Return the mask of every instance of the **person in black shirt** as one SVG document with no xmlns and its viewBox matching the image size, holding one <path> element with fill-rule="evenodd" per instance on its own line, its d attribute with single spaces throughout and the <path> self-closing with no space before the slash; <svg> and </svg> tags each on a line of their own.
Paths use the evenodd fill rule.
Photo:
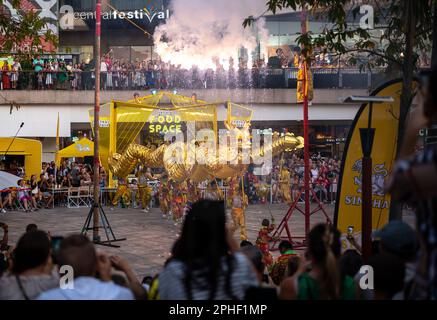
<svg viewBox="0 0 437 320">
<path fill-rule="evenodd" d="M 72 184 L 73 187 L 79 187 L 80 185 L 81 180 L 81 176 L 80 171 L 76 163 L 73 164 L 73 169 L 71 170 Z"/>
<path fill-rule="evenodd" d="M 45 208 L 50 208 L 50 206 L 53 202 L 54 197 L 53 196 L 50 191 L 50 185 L 49 183 L 43 174 L 40 175 L 40 180 L 38 183 L 38 187 L 45 201 Z"/>
</svg>

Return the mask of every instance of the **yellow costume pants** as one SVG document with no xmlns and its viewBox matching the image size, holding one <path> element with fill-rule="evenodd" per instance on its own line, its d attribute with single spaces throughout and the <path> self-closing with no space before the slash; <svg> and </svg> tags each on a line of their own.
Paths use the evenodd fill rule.
<svg viewBox="0 0 437 320">
<path fill-rule="evenodd" d="M 139 196 L 142 206 L 143 210 L 144 209 L 149 206 L 151 199 L 152 193 L 152 189 L 146 184 L 144 185 L 138 185 Z"/>
<path fill-rule="evenodd" d="M 244 210 L 241 208 L 232 208 L 231 215 L 232 213 L 233 223 L 234 223 L 233 227 L 233 231 L 237 230 L 238 226 L 240 229 L 240 240 L 247 240 L 247 235 L 245 223 L 245 219 Z"/>
<path fill-rule="evenodd" d="M 290 185 L 288 184 L 281 183 L 280 186 L 281 193 L 283 198 L 283 201 L 288 204 L 291 204 L 292 200 L 291 196 Z"/>
<path fill-rule="evenodd" d="M 167 214 L 169 210 L 168 201 L 165 197 L 161 197 L 163 198 L 160 198 L 160 208 L 163 214 Z"/>
<path fill-rule="evenodd" d="M 112 202 L 113 206 L 117 206 L 120 199 L 121 197 L 123 200 L 125 205 L 128 206 L 130 205 L 131 196 L 130 191 L 126 185 L 119 185 L 117 188 L 117 189 Z"/>
</svg>

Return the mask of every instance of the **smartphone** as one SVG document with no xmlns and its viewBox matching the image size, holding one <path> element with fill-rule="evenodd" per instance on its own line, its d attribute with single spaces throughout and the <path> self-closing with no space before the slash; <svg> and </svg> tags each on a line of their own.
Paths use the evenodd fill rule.
<svg viewBox="0 0 437 320">
<path fill-rule="evenodd" d="M 64 238 L 63 236 L 52 236 L 51 238 L 51 242 L 52 252 L 55 254 L 57 254 L 59 250 L 60 246 L 61 243 Z"/>
</svg>

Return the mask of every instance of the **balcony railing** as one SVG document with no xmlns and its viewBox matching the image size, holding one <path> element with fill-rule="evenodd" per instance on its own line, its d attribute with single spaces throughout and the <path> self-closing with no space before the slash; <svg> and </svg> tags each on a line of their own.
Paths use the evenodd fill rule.
<svg viewBox="0 0 437 320">
<path fill-rule="evenodd" d="M 194 72 L 187 70 L 157 71 L 138 70 L 134 71 L 119 71 L 101 72 L 101 90 L 127 90 L 158 89 L 216 89 L 255 88 L 296 88 L 297 80 L 297 68 L 289 69 L 252 69 L 218 72 L 209 71 L 203 72 Z M 19 90 L 93 90 L 95 83 L 95 75 L 93 71 L 17 71 L 0 72 L 0 90 L 12 89 Z M 356 69 L 312 68 L 314 89 L 344 88 L 365 89 L 372 88 L 387 79 L 387 75 L 381 70 L 377 70 L 362 72 Z"/>
</svg>

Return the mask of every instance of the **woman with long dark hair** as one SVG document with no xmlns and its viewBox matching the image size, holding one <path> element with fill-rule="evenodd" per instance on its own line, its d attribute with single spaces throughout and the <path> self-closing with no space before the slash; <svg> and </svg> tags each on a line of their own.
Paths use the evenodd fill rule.
<svg viewBox="0 0 437 320">
<path fill-rule="evenodd" d="M 59 277 L 53 266 L 51 254 L 51 244 L 48 236 L 45 232 L 38 230 L 27 232 L 20 238 L 13 253 L 13 259 L 11 272 L 0 278 L 0 300 L 32 300 L 37 298 L 40 293 L 55 288 L 59 286 Z"/>
<path fill-rule="evenodd" d="M 159 276 L 159 294 L 161 299 L 166 300 L 182 299 L 199 300 L 244 299 L 247 288 L 258 286 L 256 274 L 251 264 L 243 254 L 236 252 L 237 248 L 235 241 L 227 230 L 226 223 L 224 203 L 220 201 L 203 200 L 194 204 L 185 218 L 181 236 L 173 247 L 172 258 Z"/>
<path fill-rule="evenodd" d="M 341 251 L 340 238 L 340 232 L 329 225 L 321 224 L 314 226 L 308 236 L 308 244 L 307 255 L 308 261 L 302 256 L 298 271 L 291 277 L 285 279 L 281 285 L 280 298 L 285 299 L 312 300 L 331 300 L 335 299 L 352 300 L 356 298 L 356 293 L 355 284 L 353 278 L 349 276 L 341 276 L 338 260 Z"/>
</svg>

